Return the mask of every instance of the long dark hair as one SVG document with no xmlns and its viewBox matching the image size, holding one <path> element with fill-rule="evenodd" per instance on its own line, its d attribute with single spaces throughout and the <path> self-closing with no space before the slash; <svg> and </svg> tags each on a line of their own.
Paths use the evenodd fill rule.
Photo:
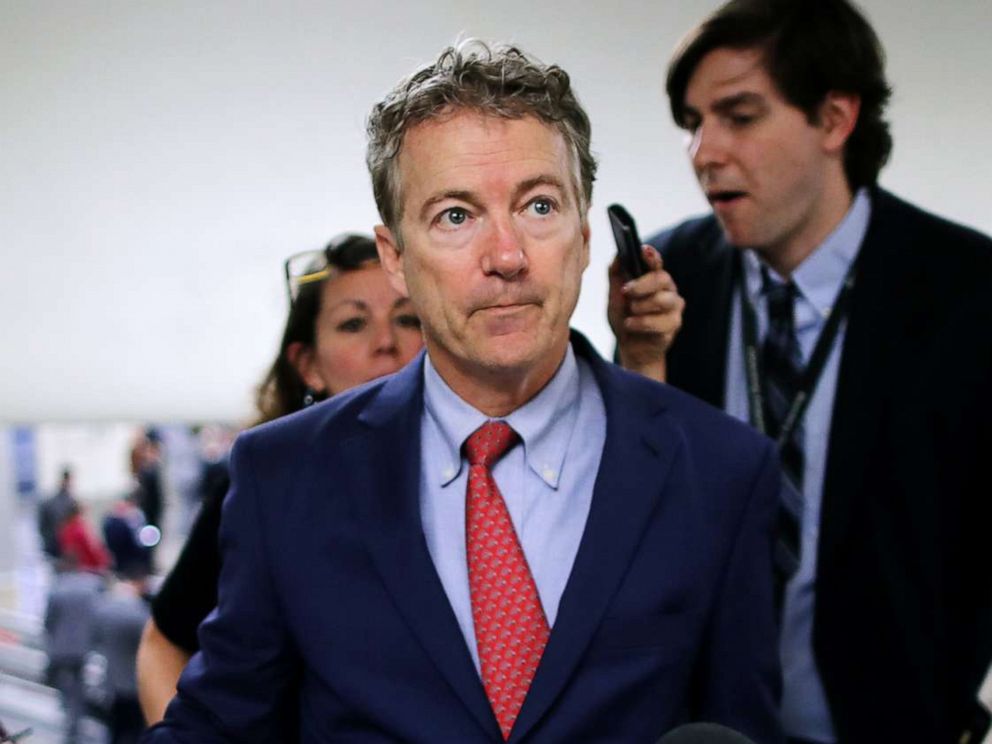
<svg viewBox="0 0 992 744">
<path fill-rule="evenodd" d="M 324 279 L 301 284 L 292 302 L 277 356 L 256 392 L 257 425 L 297 411 L 304 407 L 304 397 L 307 393 L 307 387 L 288 357 L 288 349 L 291 344 L 300 343 L 313 348 L 316 336 L 316 321 L 320 312 Z M 379 260 L 374 240 L 366 235 L 346 234 L 332 239 L 322 252 L 330 273 L 352 271 Z M 317 400 L 327 397 L 325 393 L 313 395 Z M 314 260 L 323 263 L 319 255 Z"/>
</svg>

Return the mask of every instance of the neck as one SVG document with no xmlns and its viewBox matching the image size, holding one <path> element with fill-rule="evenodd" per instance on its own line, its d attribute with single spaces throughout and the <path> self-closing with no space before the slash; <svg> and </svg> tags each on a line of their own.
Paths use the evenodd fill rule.
<svg viewBox="0 0 992 744">
<path fill-rule="evenodd" d="M 490 418 L 503 418 L 532 400 L 552 379 L 564 360 L 568 342 L 567 336 L 560 350 L 550 350 L 543 356 L 538 364 L 509 367 L 480 365 L 469 362 L 454 363 L 442 354 L 431 354 L 432 349 L 428 343 L 428 352 L 435 370 L 453 392 L 470 405 Z"/>
<path fill-rule="evenodd" d="M 789 279 L 793 273 L 826 239 L 844 219 L 853 201 L 853 194 L 845 178 L 842 174 L 839 178 L 830 179 L 824 191 L 817 200 L 812 216 L 793 232 L 774 245 L 756 248 L 760 256 L 775 272 L 785 279 Z"/>
</svg>

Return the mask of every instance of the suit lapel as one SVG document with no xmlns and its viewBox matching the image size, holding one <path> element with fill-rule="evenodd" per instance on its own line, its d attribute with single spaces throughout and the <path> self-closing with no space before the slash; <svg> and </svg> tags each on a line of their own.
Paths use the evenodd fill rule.
<svg viewBox="0 0 992 744">
<path fill-rule="evenodd" d="M 882 393 L 897 380 L 886 377 L 898 369 L 893 363 L 896 348 L 913 348 L 904 335 L 912 330 L 905 320 L 915 317 L 914 303 L 926 302 L 923 298 L 899 296 L 899 288 L 913 284 L 898 277 L 904 269 L 899 259 L 899 248 L 911 242 L 898 213 L 899 202 L 884 192 L 876 190 L 873 196 L 871 221 L 862 246 L 857 280 L 838 373 L 821 510 L 821 533 L 817 564 L 828 571 L 838 551 L 844 551 L 850 522 L 863 506 L 860 495 L 869 455 L 877 438 L 887 396 Z"/>
<path fill-rule="evenodd" d="M 556 621 L 540 665 L 511 734 L 511 741 L 517 741 L 525 736 L 548 710 L 565 686 L 580 661 L 625 573 L 660 496 L 679 445 L 678 433 L 667 422 L 658 405 L 646 410 L 643 402 L 629 392 L 630 381 L 619 378 L 621 373 L 601 361 L 582 338 L 573 335 L 577 352 L 590 363 L 601 389 L 607 413 L 607 434 L 588 519 L 570 576 L 562 596 Z"/>
<path fill-rule="evenodd" d="M 376 568 L 404 620 L 456 695 L 472 713 L 489 737 L 497 741 L 500 737 L 499 728 L 428 550 L 423 533 L 419 507 L 420 475 L 420 430 L 423 401 L 423 360 L 421 356 L 420 361 L 409 365 L 384 385 L 378 397 L 359 418 L 368 427 L 367 432 L 346 442 L 355 471 L 354 500 L 364 539 Z"/>
</svg>

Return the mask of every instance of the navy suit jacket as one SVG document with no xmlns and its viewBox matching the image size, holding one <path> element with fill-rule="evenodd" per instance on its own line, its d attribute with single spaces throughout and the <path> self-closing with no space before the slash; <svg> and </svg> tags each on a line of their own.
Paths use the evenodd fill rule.
<svg viewBox="0 0 992 744">
<path fill-rule="evenodd" d="M 992 584 L 989 580 L 988 527 L 992 522 L 992 334 L 992 245 L 990 238 L 927 213 L 878 188 L 872 193 L 872 215 L 863 244 L 837 381 L 820 517 L 813 646 L 840 742 L 956 742 L 972 720 L 976 693 L 992 656 Z M 735 249 L 726 242 L 717 221 L 711 216 L 692 220 L 652 238 L 686 302 L 682 329 L 668 356 L 668 382 L 715 405 L 723 406 L 731 306 L 736 280 Z"/>
<path fill-rule="evenodd" d="M 500 742 L 500 731 L 425 543 L 418 504 L 423 357 L 393 377 L 371 383 L 313 408 L 241 435 L 232 454 L 233 488 L 225 503 L 221 532 L 223 559 L 218 608 L 200 628 L 201 651 L 185 670 L 164 722 L 146 734 L 149 742 L 300 741 Z M 760 742 L 779 742 L 777 654 L 771 596 L 771 538 L 779 475 L 772 443 L 720 412 L 680 392 L 604 363 L 577 334 L 575 349 L 590 364 L 603 395 L 607 414 L 607 436 L 588 520 L 550 639 L 510 740 L 517 742 L 653 742 L 665 731 L 687 720 L 713 720 L 738 729 Z"/>
</svg>

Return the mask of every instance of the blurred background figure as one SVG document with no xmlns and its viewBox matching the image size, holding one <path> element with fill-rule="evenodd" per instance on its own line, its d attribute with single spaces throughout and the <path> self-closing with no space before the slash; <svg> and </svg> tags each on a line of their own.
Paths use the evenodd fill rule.
<svg viewBox="0 0 992 744">
<path fill-rule="evenodd" d="M 257 393 L 258 424 L 290 414 L 329 396 L 384 375 L 396 372 L 416 355 L 423 345 L 419 321 L 408 300 L 393 290 L 378 260 L 374 241 L 366 236 L 346 234 L 333 239 L 324 250 L 299 253 L 286 260 L 285 269 L 290 309 L 279 350 Z M 152 603 L 152 618 L 147 626 L 138 657 L 138 676 L 142 707 L 150 724 L 160 720 L 175 688 L 179 675 L 192 654 L 198 650 L 197 627 L 216 604 L 220 566 L 218 540 L 222 501 L 228 485 L 226 470 L 215 469 L 199 516 L 178 561 Z"/>
<path fill-rule="evenodd" d="M 158 530 L 148 524 L 144 514 L 137 504 L 137 492 L 130 492 L 117 501 L 103 519 L 102 530 L 107 548 L 111 555 L 115 574 L 132 574 L 137 571 L 145 575 L 151 573 L 151 550 L 158 542 Z"/>
<path fill-rule="evenodd" d="M 199 475 L 196 491 L 196 514 L 204 504 L 223 497 L 229 487 L 228 464 L 229 453 L 236 432 L 231 428 L 218 425 L 204 425 L 196 431 L 199 453 Z"/>
<path fill-rule="evenodd" d="M 103 579 L 94 573 L 70 570 L 56 574 L 50 591 L 44 620 L 45 648 L 48 659 L 47 684 L 59 691 L 65 715 L 64 734 L 66 744 L 76 744 L 81 719 L 85 711 L 85 701 L 83 683 L 83 665 L 86 654 L 91 645 L 93 612 L 104 585 Z"/>
<path fill-rule="evenodd" d="M 71 499 L 64 519 L 58 531 L 59 566 L 62 570 L 101 573 L 110 567 L 110 556 L 85 516 L 84 506 L 77 499 Z"/>
<path fill-rule="evenodd" d="M 58 539 L 58 533 L 69 512 L 73 501 L 72 486 L 72 469 L 66 465 L 62 470 L 58 489 L 55 494 L 40 503 L 38 510 L 38 525 L 42 548 L 46 556 L 56 562 L 61 556 Z"/>
<path fill-rule="evenodd" d="M 138 494 L 136 501 L 143 512 L 148 524 L 161 529 L 161 521 L 164 504 L 163 488 L 161 474 L 161 438 L 157 428 L 149 427 L 139 437 L 132 448 L 131 455 L 131 469 L 136 482 Z"/>
<path fill-rule="evenodd" d="M 110 735 L 110 744 L 136 744 L 145 726 L 138 700 L 135 661 L 143 628 L 149 617 L 147 567 L 137 562 L 116 573 L 117 577 L 110 589 L 97 599 L 93 613 L 91 651 L 101 659 L 104 672 L 103 686 L 107 710 L 106 721 Z"/>
</svg>

